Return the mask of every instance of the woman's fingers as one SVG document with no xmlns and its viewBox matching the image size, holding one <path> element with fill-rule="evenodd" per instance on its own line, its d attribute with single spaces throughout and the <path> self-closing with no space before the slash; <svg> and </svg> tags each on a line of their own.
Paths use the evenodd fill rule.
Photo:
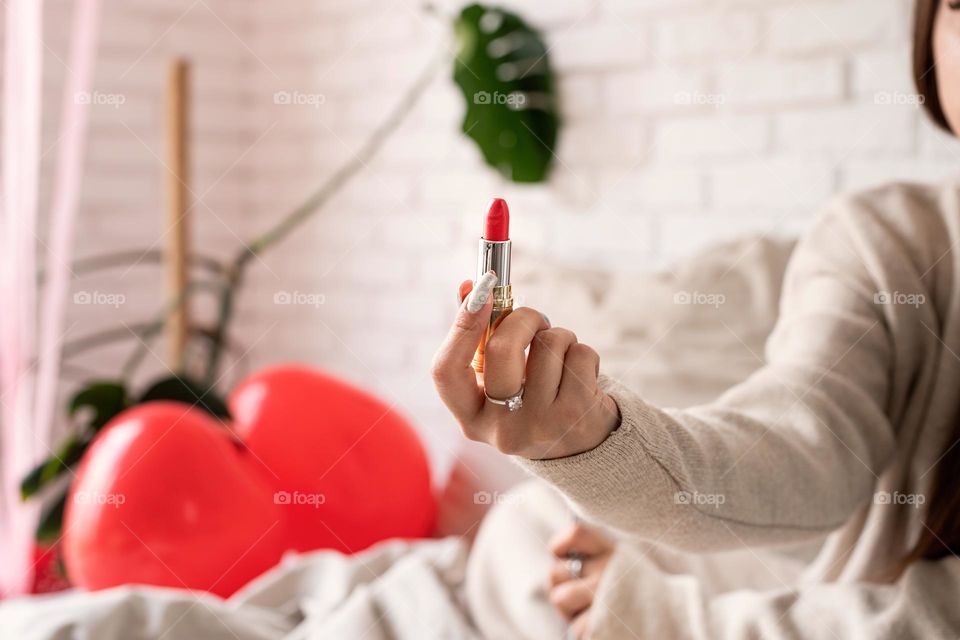
<svg viewBox="0 0 960 640">
<path fill-rule="evenodd" d="M 565 582 L 591 576 L 596 573 L 601 564 L 598 560 L 596 556 L 587 556 L 585 555 L 581 557 L 580 578 L 571 573 L 571 567 L 570 558 L 565 558 L 555 559 L 551 566 L 548 579 L 548 584 L 551 589 Z"/>
<path fill-rule="evenodd" d="M 498 320 L 497 327 L 485 345 L 484 374 L 480 383 L 471 366 L 473 356 L 490 322 L 492 290 L 496 282 L 496 274 L 489 273 L 475 283 L 463 282 L 457 290 L 463 301 L 455 323 L 434 359 L 433 375 L 440 397 L 453 414 L 468 438 L 488 443 L 504 453 L 535 459 L 561 458 L 590 450 L 602 443 L 619 424 L 619 411 L 614 401 L 597 386 L 598 358 L 590 348 L 580 345 L 572 332 L 552 329 L 546 317 L 531 308 L 520 308 Z M 507 399 L 516 393 L 525 387 L 523 408 L 485 402 L 484 391 L 493 399 Z"/>
<path fill-rule="evenodd" d="M 479 280 L 461 305 L 452 328 L 434 358 L 432 373 L 437 390 L 446 406 L 461 423 L 468 421 L 482 408 L 484 400 L 471 365 L 474 354 L 489 320 L 492 303 L 490 293 L 496 282 L 496 276 L 489 272 Z"/>
<path fill-rule="evenodd" d="M 566 355 L 559 390 L 561 395 L 580 397 L 593 395 L 596 388 L 599 369 L 599 356 L 591 347 L 581 344 L 576 344 L 571 346 Z"/>
<path fill-rule="evenodd" d="M 555 557 L 563 559 L 573 554 L 578 554 L 582 556 L 592 556 L 605 553 L 611 550 L 614 545 L 612 541 L 596 528 L 578 522 L 570 528 L 558 534 L 552 538 L 549 544 L 550 551 Z"/>
<path fill-rule="evenodd" d="M 570 621 L 589 607 L 593 600 L 594 590 L 590 582 L 584 579 L 579 579 L 562 583 L 550 590 L 550 602 L 561 614 L 566 620 Z"/>
<path fill-rule="evenodd" d="M 537 333 L 531 344 L 526 366 L 526 380 L 525 401 L 532 405 L 548 406 L 556 398 L 563 373 L 565 357 L 570 346 L 577 343 L 576 335 L 571 331 L 560 328 L 552 328 Z"/>
<path fill-rule="evenodd" d="M 575 638 L 584 638 L 590 624 L 589 611 L 593 604 L 595 595 L 614 548 L 614 543 L 597 529 L 578 522 L 574 526 L 558 535 L 550 543 L 551 550 L 557 558 L 552 565 L 549 580 L 549 598 L 551 603 L 566 620 L 571 623 L 571 630 Z M 571 554 L 577 554 L 582 559 L 576 576 L 572 575 L 570 558 Z"/>
<path fill-rule="evenodd" d="M 526 364 L 525 350 L 538 332 L 549 328 L 546 318 L 539 312 L 530 308 L 521 308 L 512 312 L 501 321 L 495 332 L 489 338 L 485 347 L 484 366 L 484 384 L 487 394 L 495 398 L 504 398 L 517 393 L 523 383 Z"/>
<path fill-rule="evenodd" d="M 591 620 L 591 610 L 588 609 L 577 616 L 570 624 L 570 631 L 573 637 L 577 640 L 586 640 Z"/>
</svg>

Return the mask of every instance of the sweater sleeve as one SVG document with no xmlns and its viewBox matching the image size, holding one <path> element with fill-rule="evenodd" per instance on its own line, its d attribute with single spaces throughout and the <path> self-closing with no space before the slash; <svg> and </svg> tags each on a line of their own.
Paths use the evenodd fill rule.
<svg viewBox="0 0 960 640">
<path fill-rule="evenodd" d="M 719 640 L 741 638 L 832 640 L 839 638 L 873 638 L 879 640 L 956 637 L 960 629 L 960 611 L 955 604 L 960 594 L 960 560 L 950 557 L 937 561 L 915 561 L 894 584 L 858 583 L 818 583 L 760 591 L 736 590 L 709 597 L 695 576 L 663 574 L 635 547 L 619 545 L 601 580 L 592 611 L 590 638 L 597 640 L 628 638 L 672 638 L 678 640 Z"/>
<path fill-rule="evenodd" d="M 526 469 L 556 486 L 587 519 L 676 547 L 696 551 L 722 550 L 751 545 L 780 544 L 821 536 L 841 526 L 858 507 L 868 504 L 877 478 L 893 454 L 894 432 L 890 416 L 892 363 L 897 360 L 897 375 L 908 381 L 919 349 L 893 325 L 918 327 L 918 321 L 904 322 L 903 313 L 933 313 L 919 306 L 884 304 L 891 291 L 901 296 L 918 290 L 920 279 L 903 249 L 870 212 L 838 202 L 797 246 L 786 275 L 779 322 L 767 344 L 766 365 L 711 404 L 682 410 L 656 408 L 612 379 L 601 376 L 601 387 L 619 404 L 621 425 L 597 448 L 572 457 L 550 460 L 518 460 Z"/>
</svg>

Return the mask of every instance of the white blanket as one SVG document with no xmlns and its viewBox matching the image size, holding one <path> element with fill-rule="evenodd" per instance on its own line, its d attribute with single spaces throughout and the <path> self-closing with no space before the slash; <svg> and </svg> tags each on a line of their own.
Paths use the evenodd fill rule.
<svg viewBox="0 0 960 640">
<path fill-rule="evenodd" d="M 473 640 L 478 637 L 461 602 L 467 554 L 466 544 L 454 537 L 441 540 L 411 543 L 392 541 L 352 557 L 328 551 L 290 557 L 226 601 L 207 594 L 145 587 L 123 587 L 92 593 L 76 592 L 15 600 L 0 604 L 0 638 L 23 640 L 132 640 L 136 639 L 191 640 L 295 640 L 308 639 L 420 640 L 434 638 Z"/>
</svg>

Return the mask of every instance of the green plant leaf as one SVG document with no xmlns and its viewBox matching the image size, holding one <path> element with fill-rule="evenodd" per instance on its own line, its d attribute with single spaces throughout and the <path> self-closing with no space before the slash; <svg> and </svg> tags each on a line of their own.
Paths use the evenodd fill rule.
<svg viewBox="0 0 960 640">
<path fill-rule="evenodd" d="M 61 476 L 79 462 L 89 445 L 93 435 L 88 433 L 81 436 L 73 436 L 63 443 L 57 452 L 36 466 L 25 476 L 20 485 L 21 499 L 27 500 Z"/>
<path fill-rule="evenodd" d="M 86 385 L 73 395 L 68 404 L 67 412 L 70 417 L 75 417 L 82 408 L 91 408 L 94 412 L 89 423 L 78 430 L 77 434 L 68 438 L 55 453 L 33 468 L 23 479 L 20 486 L 21 498 L 25 500 L 36 494 L 79 462 L 95 434 L 115 416 L 127 408 L 128 404 L 126 388 L 122 382 L 114 381 L 96 381 Z"/>
<path fill-rule="evenodd" d="M 69 485 L 60 489 L 60 495 L 44 504 L 37 527 L 35 538 L 38 542 L 53 542 L 59 539 L 62 531 L 63 518 L 67 496 L 69 492 Z"/>
<path fill-rule="evenodd" d="M 172 400 L 195 406 L 219 418 L 229 418 L 229 412 L 224 400 L 213 389 L 204 389 L 201 385 L 180 376 L 173 376 L 158 381 L 152 385 L 141 395 L 136 404 L 157 400 Z"/>
<path fill-rule="evenodd" d="M 74 417 L 78 411 L 85 407 L 91 407 L 94 411 L 94 415 L 89 425 L 94 431 L 98 431 L 114 417 L 128 407 L 128 399 L 125 385 L 118 381 L 98 381 L 89 384 L 76 393 L 71 399 L 68 405 L 68 415 Z"/>
<path fill-rule="evenodd" d="M 559 126 L 559 119 L 556 108 L 555 83 L 547 49 L 538 32 L 516 15 L 502 9 L 474 4 L 464 8 L 454 23 L 458 51 L 454 66 L 454 80 L 464 95 L 467 107 L 462 127 L 464 133 L 476 142 L 487 163 L 515 182 L 530 183 L 544 181 L 551 167 Z"/>
</svg>

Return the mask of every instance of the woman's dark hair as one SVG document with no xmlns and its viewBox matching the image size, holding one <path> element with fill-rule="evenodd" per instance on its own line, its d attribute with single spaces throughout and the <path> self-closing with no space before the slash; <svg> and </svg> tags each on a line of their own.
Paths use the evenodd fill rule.
<svg viewBox="0 0 960 640">
<path fill-rule="evenodd" d="M 950 126 L 942 109 L 937 88 L 937 74 L 934 57 L 933 42 L 934 27 L 939 6 L 941 0 L 916 0 L 915 7 L 913 61 L 913 73 L 915 85 L 919 94 L 924 99 L 923 103 L 928 114 L 937 125 L 946 131 L 951 132 Z"/>
</svg>

